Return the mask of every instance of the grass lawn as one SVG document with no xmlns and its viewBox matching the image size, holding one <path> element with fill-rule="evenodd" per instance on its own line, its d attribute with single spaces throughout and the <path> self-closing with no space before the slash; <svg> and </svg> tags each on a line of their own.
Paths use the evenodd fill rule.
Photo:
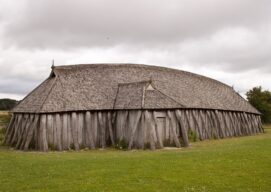
<svg viewBox="0 0 271 192">
<path fill-rule="evenodd" d="M 207 141 L 192 143 L 191 147 L 184 149 L 172 150 L 142 151 L 144 150 L 132 151 L 118 151 L 113 149 L 75 152 L 50 152 L 46 153 L 34 152 L 24 152 L 11 150 L 4 146 L 0 147 L 0 191 L 64 191 L 82 192 L 91 191 L 177 191 L 193 192 L 202 191 L 206 192 L 213 191 L 217 192 L 226 191 L 240 192 L 243 191 L 271 191 L 271 126 L 268 127 L 265 134 L 246 137 Z"/>
</svg>

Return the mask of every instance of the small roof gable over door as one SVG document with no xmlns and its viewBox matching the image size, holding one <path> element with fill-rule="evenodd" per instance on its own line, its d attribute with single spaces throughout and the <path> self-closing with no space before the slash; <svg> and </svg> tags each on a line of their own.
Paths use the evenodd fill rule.
<svg viewBox="0 0 271 192">
<path fill-rule="evenodd" d="M 141 81 L 143 82 L 139 82 L 127 83 L 119 84 L 117 93 L 114 105 L 114 109 L 150 109 L 171 108 L 180 108 L 184 107 L 184 106 L 160 91 L 156 89 L 153 82 L 147 81 Z"/>
</svg>

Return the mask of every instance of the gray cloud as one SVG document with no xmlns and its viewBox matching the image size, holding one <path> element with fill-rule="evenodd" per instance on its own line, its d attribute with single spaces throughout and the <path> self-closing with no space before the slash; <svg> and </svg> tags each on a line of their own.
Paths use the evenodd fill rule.
<svg viewBox="0 0 271 192">
<path fill-rule="evenodd" d="M 233 1 L 221 0 L 171 0 L 167 1 L 159 0 L 116 0 L 112 1 L 104 0 L 37 0 L 33 1 L 29 0 L 11 1 L 0 0 L 0 93 L 22 95 L 26 94 L 39 83 L 49 75 L 52 58 L 56 60 L 57 65 L 80 63 L 118 62 L 127 62 L 160 65 L 191 71 L 215 78 L 235 87 L 243 93 L 252 86 L 261 85 L 271 89 L 269 73 L 271 72 L 271 18 L 271 2 L 267 0 L 237 0 Z"/>
<path fill-rule="evenodd" d="M 44 0 L 38 1 L 26 1 L 24 8 L 5 28 L 4 34 L 8 44 L 14 45 L 25 48 L 31 48 L 46 49 L 50 48 L 65 49 L 81 47 L 111 46 L 121 44 L 141 44 L 149 46 L 153 45 L 157 46 L 165 44 L 180 42 L 188 38 L 194 39 L 199 37 L 206 36 L 224 26 L 233 27 L 238 26 L 251 27 L 255 27 L 269 21 L 270 17 L 270 3 L 266 0 L 262 0 L 255 2 L 255 0 L 238 0 L 234 1 L 216 0 L 195 1 L 187 0 L 173 0 L 167 1 L 147 0 L 116 0 L 112 1 L 104 0 L 81 0 L 77 1 L 69 0 L 62 1 Z"/>
</svg>

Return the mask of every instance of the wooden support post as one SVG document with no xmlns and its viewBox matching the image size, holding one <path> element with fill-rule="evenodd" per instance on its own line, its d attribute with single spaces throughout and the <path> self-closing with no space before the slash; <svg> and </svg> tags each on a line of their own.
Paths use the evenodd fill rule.
<svg viewBox="0 0 271 192">
<path fill-rule="evenodd" d="M 40 127 L 40 150 L 42 151 L 46 151 L 44 152 L 48 151 L 47 135 L 46 124 L 46 114 L 42 114 L 41 116 Z"/>
<path fill-rule="evenodd" d="M 20 148 L 20 145 L 23 139 L 24 134 L 26 127 L 27 124 L 29 120 L 29 114 L 23 114 L 22 121 L 21 125 L 19 127 L 17 141 L 16 139 L 16 144 L 15 148 L 18 149 Z"/>
<path fill-rule="evenodd" d="M 78 137 L 78 121 L 76 112 L 72 112 L 71 117 L 71 129 L 72 137 L 72 141 L 71 141 L 74 145 L 75 150 L 79 150 Z"/>
<path fill-rule="evenodd" d="M 189 145 L 189 141 L 187 132 L 187 128 L 185 126 L 185 117 L 182 115 L 180 110 L 175 110 L 175 113 L 180 126 L 181 134 L 184 144 L 185 147 L 188 147 Z"/>
<path fill-rule="evenodd" d="M 47 136 L 48 146 L 51 146 L 49 147 L 53 146 L 53 133 L 54 135 L 53 130 L 53 116 L 51 114 L 47 114 L 47 126 L 46 124 L 47 128 Z"/>
<path fill-rule="evenodd" d="M 62 145 L 63 147 L 62 142 L 63 144 L 62 140 L 63 128 L 62 130 L 63 125 L 63 121 L 61 121 L 61 117 L 59 113 L 58 112 L 55 116 L 56 133 L 56 142 L 57 150 L 61 151 L 63 149 Z"/>
<path fill-rule="evenodd" d="M 92 128 L 93 130 L 91 119 L 91 114 L 88 110 L 85 115 L 87 116 L 85 116 L 86 126 L 86 145 L 92 149 L 95 149 L 95 142 L 93 137 L 94 137 L 93 131 Z"/>
<path fill-rule="evenodd" d="M 160 148 L 163 148 L 164 147 L 163 142 L 162 134 L 161 136 L 158 129 L 158 127 L 157 120 L 153 112 L 153 117 L 155 125 L 155 129 L 158 142 Z M 166 127 L 168 126 L 164 127 L 164 129 L 168 128 Z"/>
<path fill-rule="evenodd" d="M 134 113 L 132 117 L 130 115 L 130 118 L 134 118 L 132 120 L 132 125 L 131 134 L 130 136 L 128 149 L 131 149 L 132 147 L 133 142 L 134 140 L 134 136 L 136 131 L 138 127 L 138 125 L 140 121 L 141 115 L 141 110 L 140 112 L 139 110 Z"/>
<path fill-rule="evenodd" d="M 146 110 L 144 116 L 145 114 L 145 117 L 147 125 L 146 127 L 149 133 L 150 137 L 149 136 L 150 146 L 151 150 L 154 150 L 156 148 L 155 145 L 155 139 L 153 134 L 155 133 L 154 127 L 152 125 L 151 121 L 152 121 L 151 117 L 150 112 Z"/>
<path fill-rule="evenodd" d="M 170 127 L 171 131 L 173 134 L 174 144 L 175 142 L 176 147 L 179 147 L 177 148 L 181 147 L 180 143 L 178 139 L 178 136 L 176 134 L 176 130 L 174 130 L 174 126 L 172 121 L 173 117 L 172 119 L 172 113 L 169 109 L 167 112 L 167 115 L 169 119 L 170 123 Z"/>
<path fill-rule="evenodd" d="M 22 138 L 22 141 L 19 147 L 20 150 L 23 150 L 24 148 L 27 137 L 28 133 L 29 135 L 29 130 L 32 124 L 34 119 L 34 115 L 33 114 L 29 114 L 29 115 L 28 119 L 29 118 L 26 124 L 25 131 Z"/>
<path fill-rule="evenodd" d="M 18 119 L 15 125 L 14 124 L 14 128 L 15 130 L 10 144 L 12 145 L 10 146 L 14 145 L 18 138 L 18 131 L 20 128 L 22 121 L 22 114 L 18 114 Z"/>
<path fill-rule="evenodd" d="M 69 148 L 68 143 L 68 124 L 67 126 L 68 122 L 68 118 L 67 113 L 64 113 L 62 117 L 63 117 L 62 121 L 63 119 L 62 126 L 63 124 L 62 131 L 62 148 L 63 150 L 67 150 Z"/>
<path fill-rule="evenodd" d="M 33 139 L 34 134 L 34 130 L 37 129 L 37 126 L 39 122 L 39 114 L 34 114 L 36 115 L 32 115 L 34 116 L 34 120 L 30 125 L 30 126 L 26 139 L 23 149 L 26 151 L 27 150 L 29 150 L 29 144 L 30 144 L 32 139 Z"/>
<path fill-rule="evenodd" d="M 108 121 L 108 125 L 110 140 L 112 145 L 115 145 L 114 136 L 112 125 L 112 122 L 113 124 L 114 120 L 112 120 L 112 115 L 111 114 L 112 112 L 111 111 L 107 113 Z"/>
<path fill-rule="evenodd" d="M 84 139 L 83 140 L 84 135 L 83 137 L 84 127 L 84 114 L 80 112 L 77 117 L 78 117 L 78 133 L 77 131 L 78 135 L 77 133 L 79 148 L 81 147 L 79 146 L 85 146 Z"/>
</svg>

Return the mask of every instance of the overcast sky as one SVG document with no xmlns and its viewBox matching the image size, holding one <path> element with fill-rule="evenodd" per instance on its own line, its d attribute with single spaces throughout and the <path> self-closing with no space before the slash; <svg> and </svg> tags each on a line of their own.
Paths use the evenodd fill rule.
<svg viewBox="0 0 271 192">
<path fill-rule="evenodd" d="M 52 59 L 56 60 L 54 65 L 61 65 L 85 63 L 101 63 L 105 62 L 114 63 L 138 63 L 170 67 L 188 71 L 211 77 L 232 86 L 243 95 L 250 88 L 261 85 L 265 89 L 271 90 L 271 0 L 265 0 L 132 0 L 18 0 L 0 0 L 0 98 L 6 97 L 21 99 L 34 88 L 49 76 Z"/>
</svg>

